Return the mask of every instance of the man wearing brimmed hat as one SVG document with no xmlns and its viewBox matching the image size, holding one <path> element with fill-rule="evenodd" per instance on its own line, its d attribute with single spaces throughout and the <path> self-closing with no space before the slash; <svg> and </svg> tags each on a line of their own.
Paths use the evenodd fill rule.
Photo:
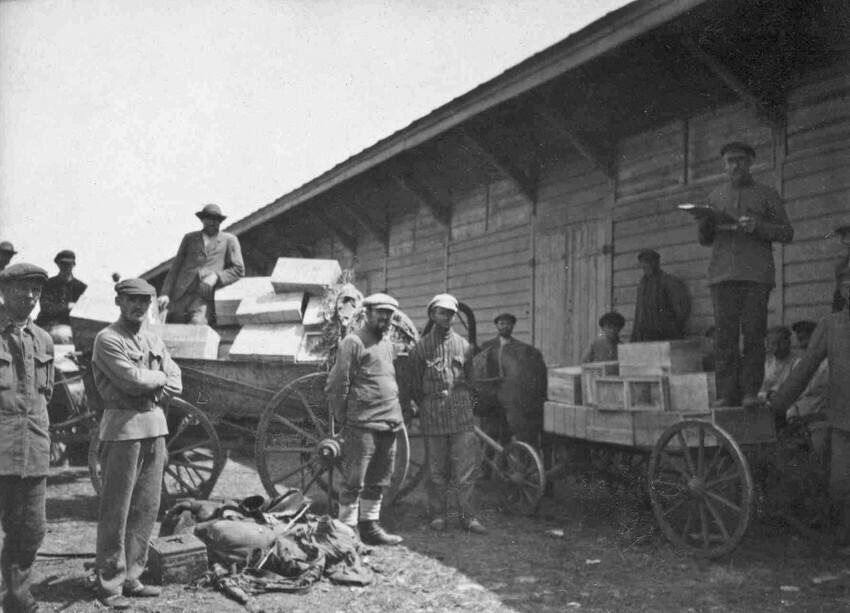
<svg viewBox="0 0 850 613">
<path fill-rule="evenodd" d="M 495 395 L 479 394 L 479 403 L 487 418 L 487 429 L 491 436 L 501 437 L 504 442 L 513 437 L 538 448 L 543 424 L 543 406 L 547 392 L 547 371 L 541 352 L 536 348 L 513 337 L 512 333 L 516 322 L 516 317 L 511 313 L 505 312 L 496 316 L 494 320 L 498 333 L 497 337 L 482 343 L 480 353 L 473 360 L 475 375 L 484 378 L 498 377 L 502 380 L 495 388 Z"/>
<path fill-rule="evenodd" d="M 31 570 L 46 530 L 45 500 L 50 451 L 49 422 L 47 407 L 54 386 L 53 343 L 47 333 L 32 322 L 30 316 L 38 301 L 47 276 L 46 271 L 32 264 L 20 263 L 6 267 L 0 274 L 0 294 L 4 300 L 0 307 L 0 522 L 5 536 L 0 557 L 3 584 L 2 607 L 5 612 L 23 612 L 36 611 L 38 607 L 30 591 Z"/>
<path fill-rule="evenodd" d="M 214 323 L 214 293 L 216 289 L 233 283 L 245 275 L 245 270 L 239 240 L 234 234 L 220 231 L 221 222 L 226 218 L 217 204 L 208 204 L 195 214 L 203 223 L 203 230 L 188 233 L 184 236 L 164 282 L 158 301 L 160 309 L 168 309 L 167 321 L 175 323 L 188 323 L 202 325 Z"/>
<path fill-rule="evenodd" d="M 92 365 L 94 379 L 104 410 L 100 425 L 102 481 L 97 538 L 97 556 L 98 596 L 102 604 L 115 608 L 129 608 L 127 597 L 157 596 L 160 590 L 140 583 L 139 578 L 145 567 L 149 542 L 159 509 L 162 477 L 166 459 L 165 436 L 168 430 L 163 408 L 171 397 L 179 395 L 182 390 L 180 369 L 171 359 L 163 341 L 153 332 L 141 329 L 149 307 L 155 296 L 155 289 L 143 279 L 130 278 L 117 282 L 115 303 L 120 309 L 119 319 L 98 333 L 94 342 Z"/>
<path fill-rule="evenodd" d="M 62 250 L 55 256 L 54 261 L 59 269 L 59 274 L 48 279 L 44 287 L 40 302 L 40 311 L 35 323 L 46 329 L 56 325 L 70 325 L 70 312 L 87 287 L 85 283 L 74 277 L 73 270 L 76 264 L 75 252 L 69 250 Z"/>
<path fill-rule="evenodd" d="M 473 350 L 468 341 L 452 330 L 452 324 L 458 309 L 458 300 L 450 294 L 437 294 L 427 305 L 427 314 L 434 327 L 421 337 L 410 354 L 411 394 L 418 407 L 421 431 L 425 435 L 426 453 L 428 465 L 427 482 L 430 529 L 441 532 L 447 528 L 448 492 L 456 494 L 461 526 L 472 533 L 485 534 L 486 530 L 476 516 L 474 489 L 479 451 L 479 443 L 474 430 L 473 404 L 469 386 Z"/>
<path fill-rule="evenodd" d="M 638 253 L 638 260 L 644 273 L 638 285 L 636 298 L 635 313 L 631 338 L 631 342 L 649 342 L 681 339 L 685 337 L 687 321 L 691 310 L 690 296 L 684 283 L 678 278 L 663 271 L 660 267 L 661 256 L 654 250 L 644 249 Z"/>
<path fill-rule="evenodd" d="M 777 419 L 783 419 L 787 411 L 798 398 L 818 371 L 824 359 L 828 359 L 828 400 L 823 410 L 827 421 L 811 425 L 813 442 L 820 451 L 829 454 L 829 496 L 841 521 L 837 541 L 842 544 L 850 544 L 850 308 L 824 316 L 816 326 L 805 353 L 778 390 L 768 397 L 767 406 L 774 410 Z M 850 269 L 837 271 L 838 290 L 845 300 L 845 305 L 850 303 Z"/>
<path fill-rule="evenodd" d="M 8 241 L 0 241 L 0 271 L 2 271 L 10 262 L 12 258 L 17 252 L 14 248 L 13 244 Z"/>
<path fill-rule="evenodd" d="M 758 403 L 757 394 L 764 378 L 765 345 L 768 299 L 775 282 L 775 269 L 772 250 L 772 242 L 790 243 L 794 233 L 780 196 L 773 188 L 755 182 L 750 172 L 756 151 L 748 144 L 737 141 L 725 144 L 720 152 L 729 181 L 712 191 L 707 200 L 718 215 L 699 218 L 699 243 L 712 249 L 707 276 L 712 298 L 716 330 L 715 367 L 716 371 L 717 405 L 738 405 L 753 406 Z M 743 352 L 739 351 L 743 336 Z"/>
<path fill-rule="evenodd" d="M 362 542 L 372 545 L 394 545 L 402 542 L 402 537 L 387 533 L 379 523 L 383 491 L 389 485 L 394 468 L 396 432 L 404 425 L 394 364 L 392 344 L 387 336 L 398 302 L 388 294 L 378 293 L 366 297 L 362 302 L 366 315 L 365 325 L 340 341 L 334 365 L 327 379 L 326 392 L 336 420 L 343 424 L 343 441 L 342 452 L 344 485 L 339 497 L 339 520 L 353 529 L 357 527 Z"/>
</svg>

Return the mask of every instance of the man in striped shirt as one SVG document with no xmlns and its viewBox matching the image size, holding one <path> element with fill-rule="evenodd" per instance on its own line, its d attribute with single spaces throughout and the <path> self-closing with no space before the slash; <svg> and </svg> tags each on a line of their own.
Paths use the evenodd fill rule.
<svg viewBox="0 0 850 613">
<path fill-rule="evenodd" d="M 420 425 L 425 438 L 428 463 L 428 503 L 431 520 L 430 528 L 436 531 L 445 531 L 449 489 L 456 493 L 461 526 L 472 533 L 485 534 L 486 530 L 475 516 L 474 489 L 479 444 L 474 429 L 472 398 L 468 384 L 468 376 L 471 370 L 472 349 L 468 341 L 452 330 L 452 324 L 458 309 L 457 299 L 448 294 L 438 294 L 430 302 L 426 310 L 434 328 L 422 337 L 411 352 L 412 396 L 419 408 Z"/>
</svg>

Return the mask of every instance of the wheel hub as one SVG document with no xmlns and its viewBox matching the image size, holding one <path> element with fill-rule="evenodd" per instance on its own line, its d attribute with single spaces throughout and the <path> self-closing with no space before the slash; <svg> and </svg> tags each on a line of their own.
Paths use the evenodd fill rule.
<svg viewBox="0 0 850 613">
<path fill-rule="evenodd" d="M 320 442 L 317 447 L 318 458 L 326 465 L 331 465 L 337 458 L 341 456 L 341 447 L 338 440 L 331 438 L 327 438 Z"/>
<path fill-rule="evenodd" d="M 690 492 L 692 496 L 699 497 L 703 496 L 705 493 L 705 481 L 702 477 L 694 476 L 689 479 L 688 483 L 688 487 Z"/>
</svg>

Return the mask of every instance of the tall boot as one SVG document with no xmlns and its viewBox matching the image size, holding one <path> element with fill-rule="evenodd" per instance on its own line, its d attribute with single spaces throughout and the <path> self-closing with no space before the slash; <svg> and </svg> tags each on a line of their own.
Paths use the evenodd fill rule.
<svg viewBox="0 0 850 613">
<path fill-rule="evenodd" d="M 381 545 L 395 545 L 400 543 L 404 540 L 401 536 L 388 533 L 380 526 L 379 522 L 381 503 L 381 499 L 373 500 L 365 498 L 361 500 L 358 527 L 361 541 L 365 544 L 378 546 Z"/>
</svg>

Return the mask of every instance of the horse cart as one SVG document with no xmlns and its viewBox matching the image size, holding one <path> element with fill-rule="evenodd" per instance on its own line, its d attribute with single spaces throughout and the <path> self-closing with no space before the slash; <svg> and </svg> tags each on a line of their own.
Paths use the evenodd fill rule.
<svg viewBox="0 0 850 613">
<path fill-rule="evenodd" d="M 770 475 L 774 484 L 790 481 L 793 471 L 791 458 L 804 446 L 777 435 L 773 414 L 763 408 L 712 407 L 714 381 L 712 373 L 698 372 L 699 367 L 683 369 L 688 373 L 671 374 L 672 342 L 620 345 L 621 352 L 643 355 L 623 370 L 622 362 L 595 363 L 549 370 L 549 397 L 544 410 L 544 437 L 553 457 L 550 478 L 580 466 L 594 468 L 606 475 L 619 470 L 624 482 L 637 483 L 648 497 L 658 526 L 670 542 L 705 557 L 719 557 L 732 551 L 741 542 L 757 507 L 782 507 L 764 499 L 771 494 Z M 672 369 L 677 370 L 674 355 Z"/>
</svg>

